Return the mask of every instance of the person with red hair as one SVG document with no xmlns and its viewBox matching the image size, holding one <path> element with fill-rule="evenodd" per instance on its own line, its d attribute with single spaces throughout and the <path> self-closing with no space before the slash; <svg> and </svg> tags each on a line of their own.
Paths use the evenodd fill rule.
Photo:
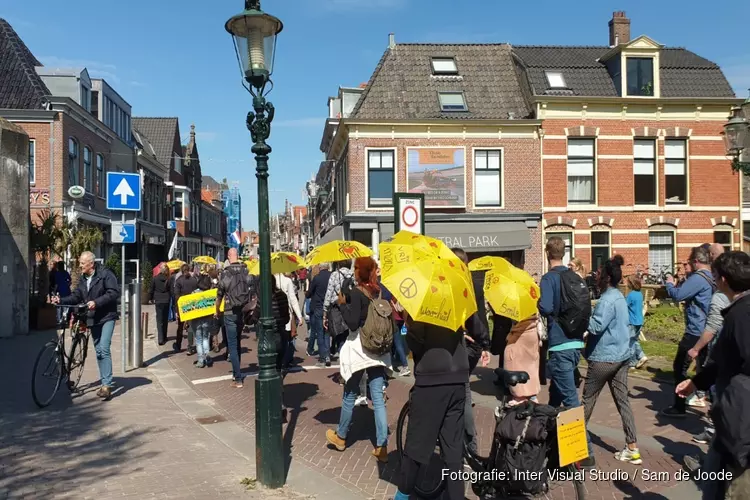
<svg viewBox="0 0 750 500">
<path fill-rule="evenodd" d="M 360 330 L 366 321 L 371 301 L 379 297 L 381 291 L 378 284 L 377 263 L 370 257 L 356 258 L 354 265 L 354 276 L 356 285 L 347 297 L 339 293 L 338 299 L 343 317 L 350 331 L 349 335 L 340 350 L 340 373 L 345 382 L 339 425 L 336 430 L 330 429 L 326 432 L 327 443 L 339 451 L 346 450 L 346 437 L 350 428 L 356 399 L 360 394 L 360 382 L 366 373 L 374 411 L 376 431 L 375 448 L 372 453 L 379 462 L 387 462 L 387 450 L 388 424 L 385 403 L 384 388 L 391 365 L 390 351 L 380 356 L 364 350 L 359 336 Z"/>
</svg>

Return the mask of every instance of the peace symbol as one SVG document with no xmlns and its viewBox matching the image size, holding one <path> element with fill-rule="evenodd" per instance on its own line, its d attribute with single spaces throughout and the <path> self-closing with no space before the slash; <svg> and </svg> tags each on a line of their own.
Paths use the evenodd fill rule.
<svg viewBox="0 0 750 500">
<path fill-rule="evenodd" d="M 416 282 L 411 278 L 406 278 L 400 283 L 399 288 L 400 292 L 404 295 L 405 298 L 410 299 L 415 297 L 418 291 Z"/>
</svg>

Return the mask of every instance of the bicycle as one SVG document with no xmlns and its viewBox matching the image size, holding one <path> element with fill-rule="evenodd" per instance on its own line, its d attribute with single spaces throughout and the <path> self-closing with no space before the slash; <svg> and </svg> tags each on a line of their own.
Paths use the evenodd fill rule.
<svg viewBox="0 0 750 500">
<path fill-rule="evenodd" d="M 579 463 L 574 463 L 561 467 L 557 466 L 558 460 L 556 432 L 552 431 L 548 433 L 546 462 L 548 474 L 544 492 L 531 498 L 543 498 L 548 499 L 564 497 L 585 500 L 585 490 L 583 482 L 584 473 Z M 497 443 L 494 439 L 489 456 L 485 457 L 473 453 L 464 442 L 464 461 L 476 475 L 477 481 L 471 484 L 472 491 L 482 500 L 501 498 L 529 498 L 523 492 L 507 491 L 508 485 L 501 481 L 492 478 L 492 458 L 498 455 Z M 509 387 L 525 383 L 530 379 L 526 372 L 508 371 L 499 368 L 494 371 L 496 376 L 495 385 L 502 388 L 502 397 L 497 398 L 502 402 L 495 410 L 496 422 L 500 422 L 506 415 L 506 405 L 510 394 Z M 417 480 L 415 492 L 420 498 L 433 499 L 442 494 L 445 486 L 445 480 L 437 479 L 434 484 L 425 487 L 423 482 Z M 402 409 L 397 422 L 396 436 L 398 453 L 403 457 L 406 421 L 408 417 L 410 404 L 408 400 Z M 424 474 L 428 477 L 442 478 L 442 471 L 438 468 L 436 472 Z M 551 418 L 564 410 L 550 408 Z M 439 442 L 436 446 L 436 454 L 440 457 L 441 453 Z M 562 491 L 572 486 L 572 492 Z M 430 465 L 424 469 L 429 469 Z"/>
<path fill-rule="evenodd" d="M 57 339 L 46 343 L 37 356 L 33 369 L 31 385 L 32 398 L 39 408 L 47 407 L 51 403 L 58 391 L 63 380 L 67 380 L 67 386 L 71 393 L 76 392 L 82 375 L 87 354 L 90 331 L 86 323 L 88 308 L 86 303 L 74 306 L 55 306 L 69 309 L 69 322 L 67 316 L 60 326 L 62 327 Z M 37 387 L 37 383 L 41 383 L 44 378 L 52 379 L 51 392 L 47 395 L 42 387 Z M 65 341 L 67 326 L 70 326 L 72 341 L 70 353 L 66 352 Z"/>
</svg>

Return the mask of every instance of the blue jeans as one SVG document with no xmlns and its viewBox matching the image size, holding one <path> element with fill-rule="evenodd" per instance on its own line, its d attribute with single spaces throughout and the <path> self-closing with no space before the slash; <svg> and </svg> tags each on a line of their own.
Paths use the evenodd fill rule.
<svg viewBox="0 0 750 500">
<path fill-rule="evenodd" d="M 309 352 L 315 352 L 311 350 L 311 343 L 317 340 L 319 355 L 319 361 L 324 362 L 329 360 L 329 346 L 323 326 L 323 315 L 322 310 L 320 312 L 315 311 L 311 319 L 312 333 L 308 342 L 308 348 Z"/>
<path fill-rule="evenodd" d="M 213 321 L 209 316 L 190 321 L 190 327 L 193 331 L 195 341 L 195 345 L 197 353 L 197 360 L 200 362 L 205 362 L 209 357 L 211 332 L 213 328 Z"/>
<path fill-rule="evenodd" d="M 408 367 L 407 348 L 406 343 L 404 338 L 405 336 L 401 334 L 401 330 L 403 323 L 402 321 L 397 321 L 397 328 L 394 334 L 393 348 L 394 358 L 393 356 L 394 367 L 398 368 L 403 367 Z"/>
<path fill-rule="evenodd" d="M 631 325 L 629 326 L 631 338 L 631 351 L 630 366 L 633 367 L 637 364 L 637 362 L 645 356 L 645 354 L 640 344 L 639 339 L 640 332 L 642 328 L 642 325 Z"/>
<path fill-rule="evenodd" d="M 111 343 L 116 321 L 111 320 L 99 325 L 91 326 L 91 333 L 94 343 L 98 367 L 101 379 L 101 386 L 111 387 L 113 383 L 113 369 L 111 355 Z"/>
<path fill-rule="evenodd" d="M 547 375 L 550 379 L 549 398 L 549 405 L 556 408 L 562 405 L 568 409 L 580 406 L 580 403 L 574 378 L 574 371 L 578 365 L 580 358 L 580 351 L 577 349 L 571 349 L 560 351 L 550 351 L 547 363 Z"/>
<path fill-rule="evenodd" d="M 360 393 L 360 382 L 366 370 L 370 393 L 373 403 L 376 431 L 376 447 L 387 446 L 388 430 L 388 424 L 383 391 L 385 376 L 385 367 L 377 366 L 355 372 L 345 384 L 339 425 L 337 431 L 338 436 L 345 440 L 351 425 L 354 406 L 357 397 Z"/>
<path fill-rule="evenodd" d="M 241 311 L 237 312 L 233 311 L 229 312 L 225 310 L 224 317 L 224 322 L 226 330 L 226 338 L 229 357 L 232 365 L 233 377 L 234 381 L 242 381 L 240 356 L 241 358 L 241 343 L 240 338 L 243 326 Z"/>
</svg>

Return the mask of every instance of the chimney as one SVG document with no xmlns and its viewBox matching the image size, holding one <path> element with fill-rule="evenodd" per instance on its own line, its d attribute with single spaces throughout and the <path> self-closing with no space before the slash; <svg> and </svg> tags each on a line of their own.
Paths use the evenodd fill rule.
<svg viewBox="0 0 750 500">
<path fill-rule="evenodd" d="M 630 19 L 627 18 L 624 11 L 615 11 L 612 18 L 609 22 L 609 43 L 610 47 L 615 47 L 622 44 L 628 43 L 630 40 Z"/>
<path fill-rule="evenodd" d="M 390 33 L 389 36 L 389 47 L 390 49 L 394 49 L 396 45 L 395 36 L 395 34 L 394 33 Z"/>
</svg>

